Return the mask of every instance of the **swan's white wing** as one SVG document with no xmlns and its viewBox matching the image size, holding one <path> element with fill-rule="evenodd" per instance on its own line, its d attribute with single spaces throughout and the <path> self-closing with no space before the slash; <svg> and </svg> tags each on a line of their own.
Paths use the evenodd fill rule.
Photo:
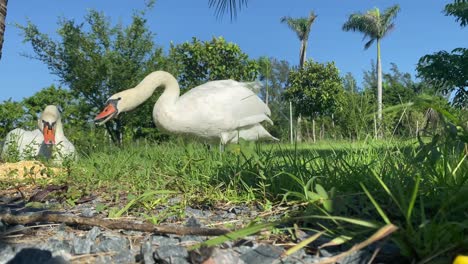
<svg viewBox="0 0 468 264">
<path fill-rule="evenodd" d="M 272 122 L 268 117 L 271 113 L 270 110 L 250 88 L 255 88 L 256 83 L 244 83 L 231 80 L 223 80 L 219 81 L 212 81 L 196 87 L 189 91 L 180 98 L 177 104 L 179 113 L 184 113 L 185 117 L 185 121 L 191 123 L 196 122 L 210 126 L 215 126 L 220 129 L 233 129 L 266 121 Z"/>
</svg>

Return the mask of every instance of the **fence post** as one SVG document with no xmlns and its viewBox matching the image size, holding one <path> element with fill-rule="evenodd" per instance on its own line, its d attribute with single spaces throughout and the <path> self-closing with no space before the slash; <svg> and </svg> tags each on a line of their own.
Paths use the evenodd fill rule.
<svg viewBox="0 0 468 264">
<path fill-rule="evenodd" d="M 292 103 L 293 102 L 289 101 L 290 113 L 290 139 L 292 145 L 293 143 L 293 126 L 292 111 Z"/>
</svg>

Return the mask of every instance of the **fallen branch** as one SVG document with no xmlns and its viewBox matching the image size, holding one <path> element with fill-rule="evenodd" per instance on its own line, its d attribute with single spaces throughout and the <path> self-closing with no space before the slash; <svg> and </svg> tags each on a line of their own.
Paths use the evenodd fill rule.
<svg viewBox="0 0 468 264">
<path fill-rule="evenodd" d="M 352 248 L 347 251 L 329 258 L 324 259 L 317 263 L 322 264 L 330 264 L 335 263 L 341 259 L 347 256 L 352 254 L 357 251 L 371 244 L 388 236 L 394 232 L 399 228 L 392 224 L 387 224 L 387 225 L 381 228 L 369 238 L 362 242 L 353 246 Z"/>
<path fill-rule="evenodd" d="M 11 224 L 19 224 L 23 225 L 35 223 L 63 223 L 67 225 L 77 225 L 96 226 L 109 229 L 118 229 L 131 230 L 161 234 L 191 235 L 210 236 L 214 236 L 223 235 L 228 233 L 231 231 L 224 229 L 216 229 L 196 227 L 174 226 L 158 226 L 148 223 L 139 223 L 115 219 L 109 219 L 91 218 L 69 215 L 60 214 L 56 212 L 44 211 L 43 212 L 20 214 L 17 215 L 8 213 L 0 214 L 0 218 L 4 223 Z"/>
</svg>

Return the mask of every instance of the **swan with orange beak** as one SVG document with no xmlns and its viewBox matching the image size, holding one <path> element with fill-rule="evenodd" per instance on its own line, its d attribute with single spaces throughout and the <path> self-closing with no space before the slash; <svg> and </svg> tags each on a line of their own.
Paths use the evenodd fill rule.
<svg viewBox="0 0 468 264">
<path fill-rule="evenodd" d="M 28 131 L 18 128 L 13 130 L 8 133 L 3 147 L 2 154 L 4 158 L 11 153 L 16 153 L 19 159 L 23 159 L 34 158 L 38 156 L 45 157 L 46 159 L 50 159 L 56 164 L 61 164 L 65 157 L 75 157 L 75 147 L 64 135 L 60 111 L 55 105 L 48 105 L 41 114 L 38 120 L 38 129 L 32 131 Z"/>
</svg>

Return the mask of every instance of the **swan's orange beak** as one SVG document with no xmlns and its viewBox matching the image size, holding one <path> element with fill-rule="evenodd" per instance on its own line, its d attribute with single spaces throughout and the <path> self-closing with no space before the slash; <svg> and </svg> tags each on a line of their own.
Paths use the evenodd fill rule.
<svg viewBox="0 0 468 264">
<path fill-rule="evenodd" d="M 45 125 L 44 123 L 43 131 L 44 143 L 47 145 L 55 144 L 55 132 L 54 128 L 46 123 Z"/>
<path fill-rule="evenodd" d="M 108 118 L 117 113 L 117 110 L 113 103 L 109 103 L 104 109 L 104 110 L 97 115 L 94 120 L 97 121 Z"/>
</svg>

